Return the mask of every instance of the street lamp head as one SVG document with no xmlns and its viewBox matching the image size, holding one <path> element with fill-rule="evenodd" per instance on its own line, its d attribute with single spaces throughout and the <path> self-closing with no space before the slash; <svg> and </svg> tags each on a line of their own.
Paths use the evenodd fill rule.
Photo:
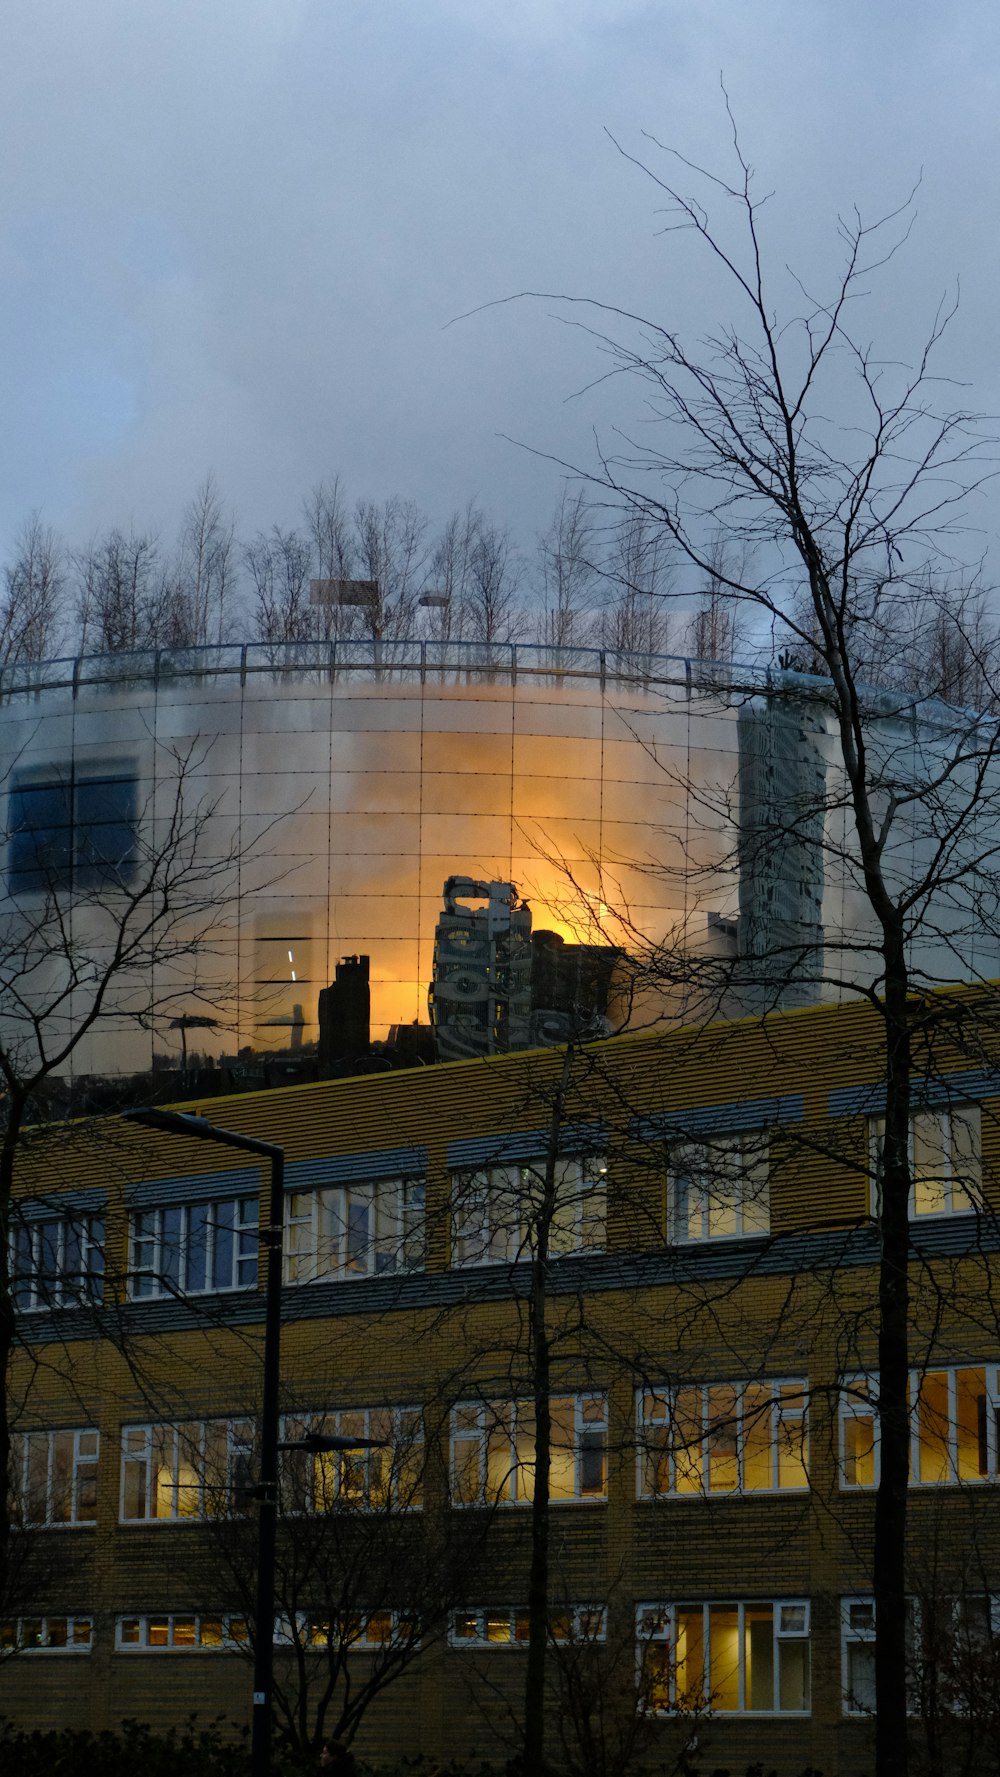
<svg viewBox="0 0 1000 1777">
<path fill-rule="evenodd" d="M 213 1127 L 206 1118 L 196 1113 L 175 1112 L 154 1107 L 137 1107 L 121 1112 L 122 1120 L 134 1122 L 170 1133 L 183 1134 L 204 1139 L 210 1130 L 214 1132 Z"/>
</svg>

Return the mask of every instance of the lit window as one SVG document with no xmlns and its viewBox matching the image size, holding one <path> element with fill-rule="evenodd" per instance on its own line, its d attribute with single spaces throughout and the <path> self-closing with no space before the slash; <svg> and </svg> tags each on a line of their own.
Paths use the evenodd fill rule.
<svg viewBox="0 0 1000 1777">
<path fill-rule="evenodd" d="M 336 1278 L 366 1277 L 422 1269 L 424 1262 L 424 1181 L 401 1178 L 331 1187 L 286 1195 L 285 1282 L 301 1285 Z"/>
<path fill-rule="evenodd" d="M 524 1400 L 471 1403 L 453 1408 L 451 1424 L 452 1499 L 459 1504 L 529 1503 L 533 1495 L 535 1471 L 535 1416 L 533 1403 Z M 550 1402 L 551 1426 L 550 1453 L 550 1497 L 553 1502 L 607 1498 L 607 1402 L 602 1394 L 555 1397 Z"/>
<path fill-rule="evenodd" d="M 808 1438 L 805 1379 L 737 1384 L 715 1384 L 660 1391 L 642 1391 L 638 1397 L 640 1497 L 651 1498 L 675 1495 L 741 1493 L 803 1489 L 808 1485 Z"/>
<path fill-rule="evenodd" d="M 101 1302 L 103 1298 L 104 1268 L 104 1225 L 102 1217 L 90 1215 L 65 1215 L 32 1219 L 19 1214 L 16 1202 L 12 1205 L 10 1247 L 13 1299 L 17 1309 L 31 1311 Z"/>
<path fill-rule="evenodd" d="M 42 1617 L 9 1619 L 0 1622 L 0 1657 L 6 1652 L 31 1653 L 41 1652 L 73 1654 L 90 1653 L 93 1643 L 93 1619 L 89 1616 L 71 1616 L 47 1615 Z"/>
<path fill-rule="evenodd" d="M 116 1623 L 116 1648 L 122 1652 L 159 1651 L 233 1651 L 247 1642 L 247 1626 L 243 1617 L 166 1614 L 119 1616 Z"/>
<path fill-rule="evenodd" d="M 971 1213 L 982 1204 L 981 1117 L 979 1105 L 966 1105 L 955 1108 L 916 1112 L 910 1119 L 909 1160 L 911 1171 L 910 1215 L 917 1217 Z M 881 1183 L 881 1157 L 884 1134 L 884 1119 L 872 1119 L 871 1124 L 872 1162 L 872 1213 L 879 1214 Z"/>
<path fill-rule="evenodd" d="M 458 1612 L 449 1621 L 449 1644 L 457 1648 L 527 1647 L 529 1635 L 528 1610 L 501 1607 Z M 603 1606 L 579 1605 L 567 1607 L 548 1619 L 548 1636 L 551 1641 L 581 1645 L 605 1642 L 606 1634 L 606 1611 Z"/>
<path fill-rule="evenodd" d="M 452 1256 L 455 1266 L 501 1263 L 528 1256 L 537 1243 L 539 1226 L 545 1223 L 550 1258 L 606 1250 L 607 1162 L 601 1155 L 578 1158 L 558 1158 L 554 1167 L 552 1203 L 547 1202 L 546 1169 L 543 1159 L 529 1165 L 500 1165 L 452 1175 Z"/>
<path fill-rule="evenodd" d="M 247 1489 L 252 1485 L 254 1466 L 253 1426 L 246 1420 L 124 1426 L 122 1437 L 121 1512 L 123 1522 L 192 1520 L 242 1514 L 247 1505 Z"/>
<path fill-rule="evenodd" d="M 94 1524 L 96 1517 L 99 1433 L 96 1429 L 34 1431 L 14 1434 L 12 1438 L 13 1511 L 16 1522 L 25 1526 L 70 1525 Z"/>
<path fill-rule="evenodd" d="M 913 1485 L 943 1485 L 995 1481 L 1000 1473 L 1000 1375 L 996 1365 L 977 1365 L 927 1369 L 910 1375 L 911 1444 L 910 1478 Z M 841 1484 L 845 1487 L 874 1487 L 879 1479 L 879 1444 L 876 1378 L 861 1377 L 842 1381 L 840 1408 L 840 1456 Z"/>
<path fill-rule="evenodd" d="M 637 1611 L 641 1693 L 645 1708 L 657 1712 L 710 1709 L 715 1713 L 762 1714 L 808 1714 L 810 1706 L 810 1607 L 807 1601 L 641 1605 Z"/>
<path fill-rule="evenodd" d="M 137 781 L 133 770 L 111 770 L 87 776 L 75 775 L 70 767 L 63 775 L 43 778 L 31 773 L 16 774 L 8 799 L 8 887 L 12 896 L 35 892 L 82 891 L 126 885 L 134 878 L 137 861 Z"/>
<path fill-rule="evenodd" d="M 672 1237 L 679 1242 L 767 1235 L 770 1229 L 768 1142 L 766 1134 L 742 1134 L 674 1145 L 670 1158 Z"/>
<path fill-rule="evenodd" d="M 256 1287 L 258 1276 L 258 1197 L 253 1196 L 135 1211 L 129 1218 L 129 1286 L 132 1299 L 145 1299 Z"/>
<path fill-rule="evenodd" d="M 389 1504 L 405 1509 L 418 1509 L 423 1503 L 424 1436 L 422 1414 L 417 1407 L 375 1409 L 354 1409 L 307 1415 L 287 1416 L 283 1422 L 282 1443 L 296 1443 L 308 1436 L 358 1438 L 357 1447 L 326 1452 L 286 1451 L 282 1452 L 281 1497 L 285 1512 L 306 1514 L 327 1512 L 343 1508 L 380 1509 Z"/>
<path fill-rule="evenodd" d="M 314 1618 L 304 1613 L 276 1618 L 274 1636 L 275 1646 L 297 1647 L 306 1652 L 325 1651 L 332 1648 L 338 1652 L 359 1653 L 385 1652 L 398 1656 L 400 1650 L 415 1646 L 419 1639 L 419 1622 L 413 1614 L 392 1610 L 379 1610 L 336 1618 Z"/>
</svg>

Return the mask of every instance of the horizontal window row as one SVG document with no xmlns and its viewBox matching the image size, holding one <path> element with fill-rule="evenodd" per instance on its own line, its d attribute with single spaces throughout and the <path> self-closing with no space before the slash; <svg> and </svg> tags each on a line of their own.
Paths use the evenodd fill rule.
<svg viewBox="0 0 1000 1777">
<path fill-rule="evenodd" d="M 553 1202 L 548 1201 L 545 1163 L 497 1165 L 451 1175 L 452 1264 L 459 1267 L 511 1263 L 532 1253 L 544 1212 L 550 1257 L 604 1252 L 607 1242 L 607 1160 L 599 1154 L 555 1161 Z M 399 1178 L 290 1192 L 286 1199 L 285 1282 L 292 1285 L 421 1270 L 425 1262 L 425 1184 L 421 1178 Z M 133 1212 L 129 1219 L 129 1294 L 136 1300 L 253 1288 L 258 1282 L 258 1198 L 250 1194 L 235 1199 L 177 1204 Z M 770 1158 L 767 1132 L 755 1131 L 669 1144 L 666 1149 L 667 1208 L 664 1234 L 680 1244 L 765 1236 L 770 1232 Z M 102 1218 L 83 1215 L 17 1223 L 10 1239 L 15 1304 L 22 1310 L 39 1310 L 103 1300 L 104 1230 Z M 982 1207 L 981 1116 L 978 1104 L 916 1113 L 911 1120 L 912 1214 L 917 1217 L 965 1214 Z M 871 1120 L 871 1210 L 878 1213 L 883 1123 Z"/>
<path fill-rule="evenodd" d="M 345 1506 L 379 1509 L 390 1503 L 407 1510 L 422 1505 L 423 1420 L 417 1408 L 384 1408 L 286 1416 L 282 1425 L 282 1442 L 298 1442 L 308 1436 L 358 1438 L 357 1446 L 331 1451 L 283 1451 L 278 1483 L 282 1507 L 286 1513 L 319 1513 Z M 122 1432 L 121 1520 L 125 1522 L 203 1519 L 239 1514 L 247 1508 L 256 1477 L 255 1428 L 249 1419 L 126 1426 Z"/>
<path fill-rule="evenodd" d="M 304 1651 L 317 1652 L 333 1648 L 340 1652 L 368 1652 L 386 1649 L 409 1647 L 418 1640 L 418 1618 L 393 1609 L 333 1618 L 315 1617 L 299 1612 L 293 1620 L 288 1617 L 278 1619 L 275 1628 L 275 1646 L 300 1647 Z"/>
<path fill-rule="evenodd" d="M 453 1614 L 449 1622 L 448 1639 L 453 1647 L 463 1648 L 526 1647 L 529 1636 L 529 1620 L 527 1609 L 498 1608 L 461 1611 Z M 565 1608 L 548 1618 L 547 1631 L 549 1639 L 556 1643 L 598 1643 L 606 1640 L 607 1616 L 605 1608 L 598 1606 L 574 1606 Z"/>
<path fill-rule="evenodd" d="M 164 1650 L 221 1650 L 238 1648 L 249 1641 L 249 1631 L 245 1617 L 232 1615 L 149 1614 L 119 1616 L 116 1621 L 115 1642 L 117 1648 L 125 1652 Z"/>
<path fill-rule="evenodd" d="M 93 1644 L 93 1619 L 89 1616 L 46 1615 L 33 1617 L 23 1617 L 0 1621 L 0 1654 L 13 1652 L 24 1653 L 44 1652 L 55 1653 L 89 1653 Z"/>
<path fill-rule="evenodd" d="M 639 1390 L 636 1399 L 636 1497 L 642 1500 L 797 1492 L 809 1487 L 810 1444 L 807 1379 L 799 1377 Z M 282 1443 L 304 1447 L 281 1452 L 280 1499 L 285 1514 L 318 1514 L 340 1509 L 418 1509 L 423 1505 L 424 1427 L 421 1409 L 408 1406 L 289 1414 L 282 1421 Z M 120 1516 L 123 1522 L 198 1520 L 241 1513 L 247 1506 L 256 1480 L 255 1424 L 249 1417 L 124 1426 L 121 1445 Z M 926 1370 L 911 1376 L 912 1484 L 926 1487 L 1000 1480 L 1000 1364 L 980 1364 Z M 462 1402 L 451 1409 L 449 1465 L 452 1502 L 459 1506 L 527 1505 L 533 1497 L 536 1471 L 536 1418 L 532 1400 L 500 1399 Z M 25 1525 L 91 1525 L 96 1521 L 99 1434 L 95 1428 L 17 1432 L 11 1441 L 15 1522 Z M 553 1502 L 606 1500 L 608 1475 L 608 1402 L 602 1391 L 551 1397 L 549 1490 Z M 848 1490 L 876 1487 L 879 1467 L 877 1377 L 846 1378 L 841 1386 L 838 1424 L 840 1484 Z M 347 1440 L 343 1449 L 309 1449 L 311 1439 Z"/>
</svg>

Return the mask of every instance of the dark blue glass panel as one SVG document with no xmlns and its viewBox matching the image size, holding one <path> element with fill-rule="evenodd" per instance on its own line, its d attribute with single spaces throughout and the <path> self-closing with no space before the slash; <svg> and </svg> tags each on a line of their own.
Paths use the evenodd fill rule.
<svg viewBox="0 0 1000 1777">
<path fill-rule="evenodd" d="M 69 886 L 71 873 L 72 853 L 71 802 L 69 783 L 58 781 L 43 783 L 15 780 L 8 801 L 8 871 L 10 891 L 14 894 Z"/>
<path fill-rule="evenodd" d="M 84 888 L 111 882 L 126 883 L 134 877 L 136 861 L 137 786 L 134 776 L 111 776 L 100 778 L 77 780 L 75 788 L 75 861 L 77 885 Z"/>
</svg>

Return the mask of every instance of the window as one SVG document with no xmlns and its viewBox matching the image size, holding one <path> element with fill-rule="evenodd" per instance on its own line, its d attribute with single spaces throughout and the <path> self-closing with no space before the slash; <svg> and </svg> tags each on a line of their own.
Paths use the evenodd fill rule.
<svg viewBox="0 0 1000 1777">
<path fill-rule="evenodd" d="M 126 1522 L 195 1519 L 240 1513 L 245 1504 L 245 1491 L 252 1483 L 254 1464 L 253 1426 L 248 1419 L 123 1427 L 120 1517 Z"/>
<path fill-rule="evenodd" d="M 102 1217 L 87 1215 L 29 1219 L 19 1212 L 16 1204 L 12 1206 L 12 1226 L 10 1239 L 12 1290 L 15 1306 L 20 1310 L 42 1310 L 103 1301 L 104 1258 L 104 1225 Z"/>
<path fill-rule="evenodd" d="M 709 1708 L 718 1713 L 808 1713 L 810 1706 L 810 1606 L 805 1600 L 770 1603 L 706 1603 L 639 1606 L 637 1617 L 642 1692 L 646 1708 L 655 1711 Z"/>
<path fill-rule="evenodd" d="M 460 1648 L 527 1647 L 529 1624 L 527 1609 L 495 1608 L 456 1612 L 450 1620 L 448 1637 L 450 1646 Z M 558 1643 L 599 1643 L 606 1639 L 606 1609 L 593 1606 L 571 1606 L 564 1609 L 549 1618 L 548 1631 L 550 1639 Z"/>
<path fill-rule="evenodd" d="M 137 860 L 137 780 L 133 769 L 109 769 L 90 775 L 75 774 L 70 766 L 64 773 L 43 778 L 30 773 L 15 774 L 8 802 L 8 884 L 11 895 L 125 885 L 134 878 Z"/>
<path fill-rule="evenodd" d="M 981 1126 L 979 1104 L 917 1112 L 910 1119 L 909 1158 L 912 1176 L 910 1214 L 915 1217 L 970 1213 L 982 1203 Z M 871 1120 L 873 1192 L 871 1209 L 878 1214 L 881 1188 L 881 1156 L 884 1133 L 884 1119 Z"/>
<path fill-rule="evenodd" d="M 130 1293 L 134 1300 L 255 1287 L 258 1279 L 258 1197 L 252 1196 L 135 1211 L 130 1217 Z"/>
<path fill-rule="evenodd" d="M 332 1648 L 349 1652 L 375 1652 L 386 1649 L 398 1650 L 412 1645 L 417 1641 L 419 1633 L 417 1620 L 408 1614 L 393 1610 L 381 1610 L 368 1613 L 332 1619 L 313 1618 L 299 1612 L 293 1621 L 290 1617 L 279 1618 L 275 1625 L 275 1645 L 298 1646 L 307 1651 L 321 1651 Z"/>
<path fill-rule="evenodd" d="M 155 1614 L 147 1615 L 119 1616 L 116 1622 L 116 1650 L 124 1652 L 179 1650 L 199 1651 L 236 1649 L 248 1642 L 248 1631 L 245 1619 L 236 1616 Z"/>
<path fill-rule="evenodd" d="M 49 1615 L 40 1617 L 11 1619 L 0 1622 L 0 1656 L 5 1652 L 31 1653 L 38 1652 L 61 1653 L 90 1653 L 93 1643 L 93 1619 L 89 1616 L 71 1616 Z"/>
<path fill-rule="evenodd" d="M 422 1505 L 424 1443 L 422 1414 L 417 1407 L 375 1409 L 360 1409 L 287 1417 L 284 1422 L 283 1442 L 296 1442 L 309 1435 L 358 1437 L 358 1447 L 329 1452 L 283 1451 L 281 1480 L 282 1502 L 286 1511 L 307 1514 L 331 1511 L 340 1507 L 381 1508 L 390 1502 L 397 1507 L 415 1509 Z M 373 1440 L 371 1448 L 363 1440 Z"/>
<path fill-rule="evenodd" d="M 457 1406 L 452 1412 L 451 1455 L 453 1502 L 460 1504 L 526 1503 L 532 1499 L 535 1469 L 535 1415 L 532 1401 L 495 1401 Z M 603 1394 L 555 1397 L 550 1401 L 551 1423 L 550 1498 L 554 1501 L 605 1499 L 607 1491 L 606 1451 L 607 1403 Z"/>
<path fill-rule="evenodd" d="M 25 1526 L 76 1525 L 92 1524 L 96 1521 L 97 1475 L 99 1452 L 99 1431 L 90 1428 L 77 1430 L 47 1430 L 15 1433 L 12 1438 L 13 1508 L 16 1522 Z"/>
<path fill-rule="evenodd" d="M 844 1711 L 849 1714 L 873 1714 L 875 1705 L 875 1609 L 873 1600 L 864 1598 L 844 1598 L 841 1608 L 842 1636 L 842 1676 Z"/>
<path fill-rule="evenodd" d="M 638 1397 L 639 1439 L 639 1496 L 645 1498 L 698 1494 L 742 1493 L 799 1489 L 808 1486 L 808 1438 L 805 1379 L 681 1387 L 672 1391 L 644 1391 Z"/>
<path fill-rule="evenodd" d="M 766 1235 L 770 1228 L 768 1145 L 766 1133 L 744 1134 L 676 1145 L 671 1152 L 672 1236 L 678 1242 Z"/>
<path fill-rule="evenodd" d="M 544 1205 L 545 1163 L 541 1160 L 529 1165 L 500 1165 L 453 1175 L 453 1263 L 457 1266 L 510 1262 L 529 1253 Z M 555 1163 L 554 1204 L 549 1223 L 548 1246 L 551 1257 L 606 1250 L 607 1162 L 601 1155 L 578 1158 L 559 1158 Z"/>
<path fill-rule="evenodd" d="M 841 1482 L 844 1487 L 874 1487 L 878 1478 L 877 1407 L 877 1386 L 870 1377 L 859 1377 L 842 1382 L 840 1398 L 840 1462 Z"/>
<path fill-rule="evenodd" d="M 364 1182 L 286 1195 L 285 1282 L 302 1284 L 338 1278 L 374 1276 L 424 1267 L 424 1185 L 422 1180 L 398 1178 L 375 1182 Z"/>
<path fill-rule="evenodd" d="M 940 1485 L 997 1480 L 1000 1469 L 1000 1374 L 996 1365 L 971 1365 L 913 1372 L 910 1379 L 911 1425 L 911 1483 L 918 1485 Z M 840 1408 L 840 1452 L 841 1484 L 845 1487 L 874 1487 L 879 1481 L 877 1383 L 873 1378 L 853 1378 L 842 1382 Z"/>
</svg>

